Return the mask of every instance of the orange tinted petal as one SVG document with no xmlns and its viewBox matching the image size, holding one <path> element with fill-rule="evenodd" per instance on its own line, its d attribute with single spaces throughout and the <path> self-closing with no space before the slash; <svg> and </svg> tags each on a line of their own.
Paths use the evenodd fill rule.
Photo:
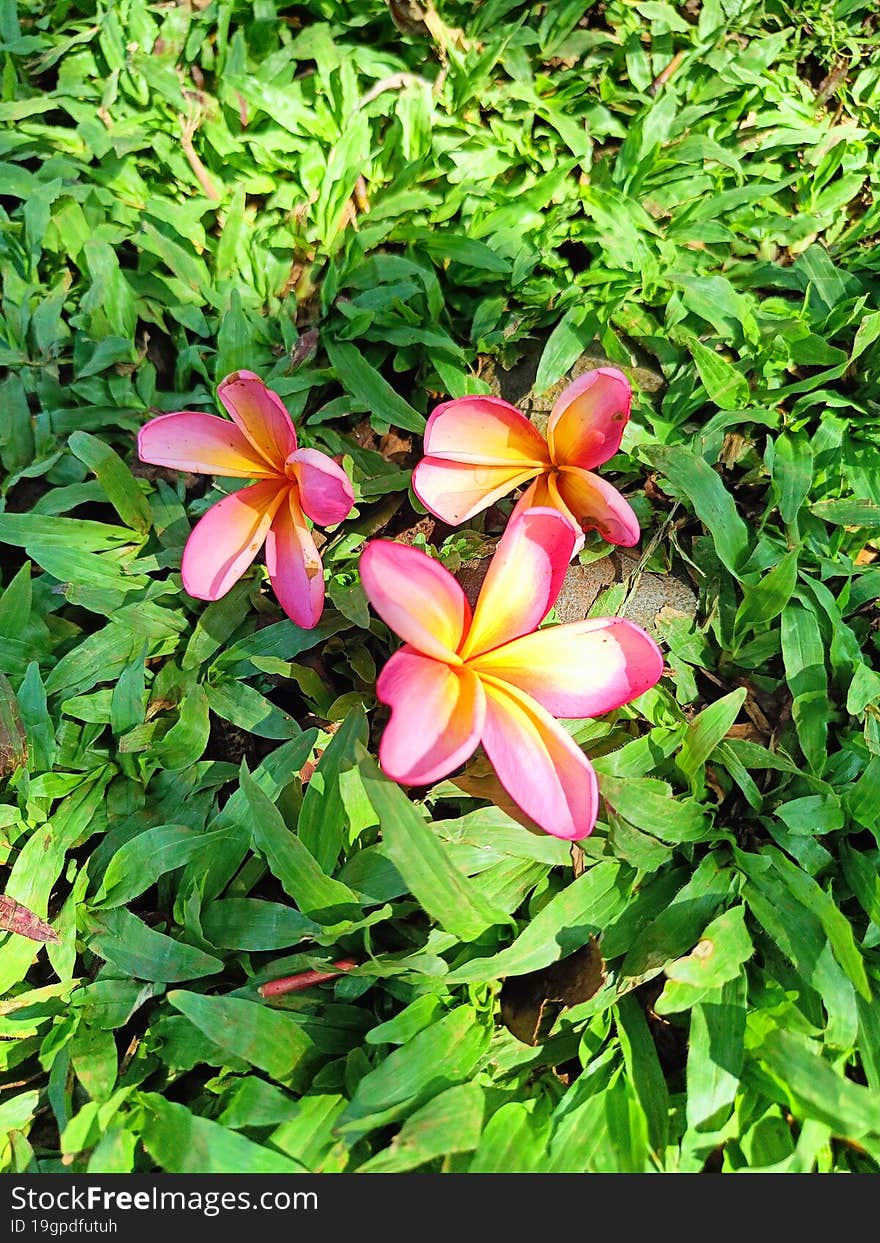
<svg viewBox="0 0 880 1243">
<path fill-rule="evenodd" d="M 600 618 L 547 627 L 521 637 L 469 662 L 469 667 L 481 676 L 485 674 L 509 683 L 535 700 L 556 717 L 571 718 L 593 717 L 609 712 L 634 699 L 656 684 L 663 672 L 663 658 L 657 645 L 643 629 L 624 618 Z"/>
<path fill-rule="evenodd" d="M 463 667 L 454 668 L 404 647 L 393 655 L 383 669 L 377 682 L 377 698 L 393 710 L 380 742 L 379 755 L 381 767 L 392 780 L 411 785 L 427 785 L 441 779 L 467 760 L 477 747 L 485 715 L 485 699 L 479 679 Z"/>
<path fill-rule="evenodd" d="M 549 464 L 549 453 L 545 439 L 533 424 L 511 404 L 497 397 L 475 395 L 455 399 L 439 406 L 432 413 L 424 431 L 424 455 L 452 461 L 523 468 L 527 466 L 539 467 Z"/>
<path fill-rule="evenodd" d="M 412 478 L 413 491 L 427 510 L 442 521 L 454 526 L 467 521 L 533 477 L 537 467 L 522 469 L 518 467 L 479 465 L 426 456 L 415 468 Z"/>
<path fill-rule="evenodd" d="M 482 681 L 486 700 L 486 714 L 481 741 L 501 783 L 518 806 L 548 833 L 568 840 L 583 838 L 591 832 L 597 816 L 598 796 L 597 782 L 591 764 L 570 736 L 545 709 L 512 686 L 484 677 Z"/>
<path fill-rule="evenodd" d="M 301 628 L 310 629 L 317 625 L 323 610 L 325 593 L 322 561 L 296 495 L 295 489 L 289 487 L 285 503 L 278 509 L 266 539 L 266 564 L 271 584 L 280 605 L 287 615 Z"/>
<path fill-rule="evenodd" d="M 464 659 L 490 650 L 536 628 L 547 614 L 557 598 L 572 552 L 576 537 L 572 524 L 554 509 L 532 508 L 512 517 L 496 549 L 481 589 L 470 628 L 461 650 Z"/>
<path fill-rule="evenodd" d="M 254 373 L 242 370 L 229 375 L 220 382 L 217 392 L 218 398 L 253 447 L 271 467 L 283 474 L 286 458 L 297 449 L 296 434 L 289 415 L 281 399 Z"/>
<path fill-rule="evenodd" d="M 433 558 L 415 548 L 388 540 L 374 540 L 367 544 L 360 558 L 359 566 L 362 585 L 370 603 L 385 623 L 408 644 L 422 654 L 438 660 L 459 663 L 456 653 L 471 617 L 469 605 L 462 589 L 453 576 Z"/>
<path fill-rule="evenodd" d="M 264 481 L 230 494 L 206 511 L 192 531 L 184 549 L 181 569 L 184 589 L 195 598 L 214 601 L 225 595 L 255 559 L 269 531 L 274 514 L 281 504 L 286 490 L 274 481 Z"/>
<path fill-rule="evenodd" d="M 573 467 L 564 467 L 556 473 L 555 482 L 563 501 L 584 530 L 596 529 L 607 542 L 622 546 L 632 546 L 639 542 L 640 528 L 635 514 L 627 501 L 615 487 L 597 474 Z"/>
<path fill-rule="evenodd" d="M 138 454 L 142 461 L 183 471 L 237 478 L 253 478 L 268 477 L 275 473 L 234 423 L 215 415 L 200 412 L 182 411 L 159 416 L 146 423 L 138 432 Z"/>
<path fill-rule="evenodd" d="M 618 451 L 623 433 L 630 414 L 632 391 L 626 376 L 616 368 L 597 368 L 579 377 L 568 386 L 556 401 L 548 421 L 547 438 L 554 462 L 593 470 L 609 459 Z"/>
</svg>

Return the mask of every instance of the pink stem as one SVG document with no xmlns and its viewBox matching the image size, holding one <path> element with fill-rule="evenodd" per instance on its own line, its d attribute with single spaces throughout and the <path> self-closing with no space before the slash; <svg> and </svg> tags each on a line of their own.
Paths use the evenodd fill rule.
<svg viewBox="0 0 880 1243">
<path fill-rule="evenodd" d="M 331 964 L 334 970 L 325 972 L 313 970 L 303 971 L 290 976 L 277 978 L 262 985 L 258 988 L 259 994 L 264 998 L 284 995 L 289 993 L 301 991 L 314 985 L 335 979 L 339 973 L 350 970 L 358 965 L 357 961 L 352 959 L 342 959 Z"/>
</svg>

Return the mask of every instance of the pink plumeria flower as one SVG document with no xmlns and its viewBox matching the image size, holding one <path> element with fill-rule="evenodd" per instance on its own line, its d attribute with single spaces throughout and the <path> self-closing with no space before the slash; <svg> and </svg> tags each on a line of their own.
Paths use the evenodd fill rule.
<svg viewBox="0 0 880 1243">
<path fill-rule="evenodd" d="M 588 718 L 611 711 L 652 687 L 662 674 L 663 660 L 657 645 L 641 628 L 621 618 L 591 619 L 537 630 L 558 596 L 576 539 L 574 528 L 557 510 L 534 507 L 513 516 L 495 552 L 473 613 L 457 580 L 435 560 L 415 548 L 386 540 L 370 541 L 360 558 L 361 581 L 374 610 L 405 642 L 380 671 L 376 696 L 392 710 L 380 743 L 379 760 L 386 775 L 402 784 L 428 786 L 450 774 L 482 745 L 502 785 L 523 812 L 550 834 L 570 840 L 589 835 L 597 817 L 597 782 L 590 762 L 556 718 Z"/>
<path fill-rule="evenodd" d="M 321 526 L 332 526 L 343 520 L 353 507 L 353 488 L 345 472 L 333 459 L 316 449 L 298 449 L 295 429 L 283 402 L 251 371 L 238 371 L 226 377 L 218 386 L 218 397 L 233 422 L 208 413 L 187 411 L 165 414 L 150 420 L 138 433 L 138 452 L 143 461 L 188 472 L 258 480 L 254 484 L 230 494 L 209 509 L 193 528 L 185 547 L 182 562 L 182 580 L 188 594 L 211 602 L 225 595 L 252 563 L 263 544 L 270 582 L 282 608 L 297 625 L 310 630 L 319 622 L 324 602 L 323 565 L 306 518 Z"/>
<path fill-rule="evenodd" d="M 587 372 L 572 382 L 558 398 L 548 419 L 546 439 L 516 407 L 498 397 L 473 395 L 455 399 L 438 406 L 429 417 L 424 436 L 424 457 L 415 468 L 412 479 L 413 490 L 428 511 L 450 526 L 466 522 L 517 487 L 528 484 L 513 513 L 534 507 L 554 507 L 571 522 L 578 536 L 574 553 L 583 545 L 583 531 L 596 529 L 607 542 L 628 547 L 638 543 L 640 531 L 636 515 L 618 490 L 594 472 L 618 451 L 631 408 L 632 391 L 628 379 L 617 369 L 604 367 Z"/>
</svg>

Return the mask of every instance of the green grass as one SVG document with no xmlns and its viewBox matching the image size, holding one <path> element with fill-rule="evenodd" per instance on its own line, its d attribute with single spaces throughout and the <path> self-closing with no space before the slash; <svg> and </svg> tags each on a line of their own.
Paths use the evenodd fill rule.
<svg viewBox="0 0 880 1243">
<path fill-rule="evenodd" d="M 181 5 L 0 2 L 0 458 L 3 474 L 0 520 L 0 846 L 5 894 L 52 923 L 59 940 L 43 945 L 12 932 L 0 942 L 0 1167 L 9 1171 L 880 1171 L 880 661 L 877 639 L 880 574 L 880 250 L 880 26 L 871 0 L 743 0 L 442 4 L 429 29 L 379 1 Z M 669 613 L 661 625 L 668 675 L 631 706 L 569 727 L 596 763 L 604 803 L 582 852 L 527 830 L 449 781 L 410 798 L 377 772 L 375 678 L 393 640 L 369 613 L 357 580 L 357 551 L 373 533 L 426 542 L 453 567 L 498 529 L 449 534 L 420 522 L 407 488 L 426 414 L 445 396 L 488 391 L 491 374 L 532 358 L 535 403 L 585 354 L 623 366 L 637 387 L 633 422 L 608 474 L 638 509 L 648 570 L 689 577 L 700 597 L 697 620 Z M 257 565 L 225 600 L 206 606 L 181 592 L 180 555 L 191 525 L 223 489 L 137 463 L 135 431 L 156 412 L 213 408 L 216 381 L 240 366 L 256 371 L 285 398 L 304 443 L 345 458 L 357 506 L 323 549 L 329 605 L 315 632 L 284 619 Z M 268 1002 L 257 991 L 268 980 L 345 958 L 361 964 L 339 980 Z M 596 601 L 596 615 L 626 607 L 620 584 Z M 608 551 L 591 536 L 583 561 Z"/>
</svg>

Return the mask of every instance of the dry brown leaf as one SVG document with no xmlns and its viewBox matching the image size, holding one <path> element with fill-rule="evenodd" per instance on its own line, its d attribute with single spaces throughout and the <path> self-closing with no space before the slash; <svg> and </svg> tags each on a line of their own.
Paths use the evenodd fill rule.
<svg viewBox="0 0 880 1243">
<path fill-rule="evenodd" d="M 0 929 L 20 935 L 35 941 L 57 943 L 60 939 L 50 925 L 41 919 L 28 908 L 10 897 L 3 895 L 0 899 Z"/>
<path fill-rule="evenodd" d="M 392 430 L 382 436 L 379 442 L 379 451 L 383 459 L 399 464 L 405 463 L 412 449 L 412 436 L 401 436 Z"/>
<path fill-rule="evenodd" d="M 604 962 L 595 938 L 590 937 L 587 943 L 571 955 L 545 968 L 520 976 L 510 976 L 504 982 L 501 992 L 501 1016 L 506 1028 L 525 1044 L 534 1045 L 545 1038 L 561 1010 L 583 1003 L 596 994 L 605 980 Z"/>
<path fill-rule="evenodd" d="M 20 716 L 17 699 L 10 683 L 4 674 L 0 674 L 0 777 L 6 777 L 27 764 L 28 755 L 27 738 Z"/>
<path fill-rule="evenodd" d="M 500 782 L 494 770 L 485 755 L 480 753 L 476 756 L 462 773 L 450 779 L 452 783 L 469 796 L 486 799 L 530 831 L 544 835 L 544 830 L 525 814 L 511 798 Z"/>
</svg>

